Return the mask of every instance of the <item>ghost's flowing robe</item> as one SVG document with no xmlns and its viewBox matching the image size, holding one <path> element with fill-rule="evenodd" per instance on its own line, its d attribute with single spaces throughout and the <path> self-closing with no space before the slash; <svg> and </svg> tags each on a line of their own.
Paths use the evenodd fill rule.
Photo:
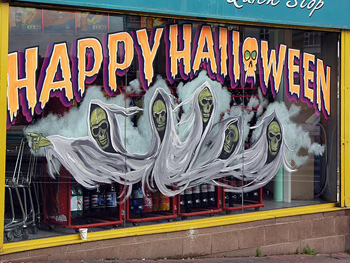
<svg viewBox="0 0 350 263">
<path fill-rule="evenodd" d="M 226 187 L 228 192 L 243 193 L 256 190 L 264 186 L 272 180 L 282 166 L 289 172 L 295 172 L 295 171 L 286 159 L 286 151 L 288 147 L 283 136 L 284 132 L 283 127 L 279 121 L 275 112 L 272 112 L 271 114 L 263 118 L 261 124 L 253 128 L 261 127 L 261 133 L 259 138 L 250 149 L 245 150 L 243 153 L 242 165 L 237 174 L 237 167 L 228 167 L 220 172 L 222 176 L 233 176 L 238 179 L 246 182 L 243 186 L 235 187 L 215 181 L 216 184 Z M 282 137 L 281 140 L 281 145 L 279 151 L 273 160 L 269 163 L 267 163 L 269 151 L 269 145 L 266 134 L 267 134 L 269 125 L 275 118 L 280 125 Z"/>
<path fill-rule="evenodd" d="M 235 160 L 238 161 L 242 156 L 240 153 L 243 142 L 243 131 L 242 120 L 240 116 L 236 117 L 231 117 L 214 125 L 205 139 L 199 152 L 199 157 L 191 168 L 181 175 L 181 178 L 175 183 L 178 185 L 182 185 L 187 184 L 191 187 L 206 183 L 212 183 L 212 180 L 224 177 L 221 173 L 224 169 L 232 164 Z M 221 159 L 220 156 L 222 152 L 225 141 L 225 131 L 232 123 L 236 123 L 238 130 L 238 141 L 235 148 L 227 159 Z M 232 169 L 232 174 L 235 169 L 240 169 L 243 164 L 238 162 Z"/>
<path fill-rule="evenodd" d="M 190 181 L 186 181 L 186 183 L 182 185 L 174 183 L 179 181 L 183 173 L 192 167 L 199 154 L 200 149 L 208 132 L 210 131 L 214 121 L 214 117 L 216 113 L 216 108 L 217 98 L 215 93 L 207 81 L 198 88 L 190 98 L 182 103 L 174 109 L 171 108 L 171 102 L 169 97 L 162 88 L 157 90 L 162 94 L 168 111 L 176 112 L 178 108 L 190 102 L 190 107 L 182 121 L 188 127 L 188 133 L 185 140 L 183 142 L 177 133 L 175 124 L 176 124 L 173 114 L 168 113 L 168 117 L 165 135 L 157 155 L 152 172 L 151 178 L 154 180 L 158 188 L 164 195 L 171 196 L 177 195 L 187 187 Z M 209 89 L 213 97 L 213 108 L 211 116 L 208 121 L 206 127 L 203 132 L 203 123 L 201 110 L 198 103 L 198 98 L 201 91 L 207 87 Z M 151 126 L 153 131 L 157 131 L 155 125 L 152 119 L 150 119 Z M 178 186 L 177 188 L 173 188 L 174 185 Z M 155 94 L 153 98 L 156 98 L 157 94 Z M 152 103 L 148 106 L 151 107 Z"/>
<path fill-rule="evenodd" d="M 110 142 L 116 153 L 110 153 L 105 151 L 100 148 L 89 130 L 89 135 L 81 138 L 68 138 L 56 135 L 46 137 L 50 140 L 52 145 L 45 147 L 45 153 L 48 163 L 49 173 L 53 178 L 55 174 L 59 174 L 56 160 L 66 168 L 71 175 L 75 178 L 77 182 L 87 188 L 95 188 L 97 184 L 104 183 L 118 182 L 123 185 L 130 186 L 140 181 L 145 174 L 149 174 L 154 164 L 156 154 L 159 144 L 159 140 L 153 140 L 147 153 L 141 154 L 129 153 L 126 148 L 122 139 L 120 127 L 117 117 L 117 115 L 128 117 L 138 113 L 141 109 L 137 107 L 124 108 L 116 105 L 106 104 L 98 100 L 92 100 L 89 109 L 89 114 L 92 105 L 96 105 L 102 108 L 106 113 L 108 118 L 110 130 Z M 90 114 L 88 116 L 88 126 Z"/>
</svg>

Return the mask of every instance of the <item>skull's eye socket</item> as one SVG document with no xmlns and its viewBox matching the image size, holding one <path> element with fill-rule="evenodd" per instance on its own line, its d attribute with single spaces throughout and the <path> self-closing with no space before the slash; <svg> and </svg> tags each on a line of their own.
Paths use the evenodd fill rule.
<svg viewBox="0 0 350 263">
<path fill-rule="evenodd" d="M 254 60 L 256 60 L 257 56 L 257 51 L 254 50 L 251 54 L 251 58 Z"/>
<path fill-rule="evenodd" d="M 245 51 L 244 55 L 244 59 L 247 60 L 249 60 L 251 55 L 250 52 L 251 51 L 246 50 L 248 51 Z"/>
<path fill-rule="evenodd" d="M 229 135 L 233 140 L 235 138 L 235 134 L 231 131 L 230 130 Z"/>
<path fill-rule="evenodd" d="M 154 114 L 155 118 L 159 118 L 160 114 L 158 113 L 156 113 Z"/>
<path fill-rule="evenodd" d="M 281 140 L 281 135 L 279 134 L 277 135 L 276 136 L 276 137 L 278 141 Z"/>
<path fill-rule="evenodd" d="M 165 114 L 165 111 L 163 111 L 159 114 L 162 116 L 166 115 Z"/>
<path fill-rule="evenodd" d="M 99 127 L 96 127 L 92 129 L 92 133 L 95 137 L 96 136 L 99 134 Z"/>
<path fill-rule="evenodd" d="M 272 133 L 270 131 L 268 135 L 269 139 L 272 139 L 276 136 Z"/>
<path fill-rule="evenodd" d="M 202 104 L 205 105 L 209 103 L 210 106 L 211 104 L 212 106 L 213 102 L 211 99 L 207 99 L 203 98 L 202 100 Z"/>
<path fill-rule="evenodd" d="M 102 128 L 100 129 L 107 130 L 108 126 L 108 123 L 107 122 L 102 122 L 104 123 L 101 123 L 100 127 Z"/>
</svg>

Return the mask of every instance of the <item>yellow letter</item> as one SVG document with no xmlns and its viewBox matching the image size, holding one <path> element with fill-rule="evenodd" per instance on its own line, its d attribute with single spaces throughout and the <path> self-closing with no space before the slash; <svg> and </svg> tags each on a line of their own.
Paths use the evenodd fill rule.
<svg viewBox="0 0 350 263">
<path fill-rule="evenodd" d="M 134 43 L 132 38 L 129 33 L 125 32 L 120 32 L 122 33 L 109 34 L 108 37 L 109 62 L 108 69 L 109 67 L 109 84 L 112 91 L 117 91 L 117 85 L 116 75 L 117 73 L 120 77 L 126 73 L 118 73 L 118 70 L 123 71 L 130 67 L 131 64 L 134 57 L 134 49 L 133 47 Z M 123 43 L 124 47 L 123 58 L 124 56 L 123 62 L 119 63 L 117 62 L 118 47 L 119 43 Z"/>
<path fill-rule="evenodd" d="M 36 83 L 36 72 L 38 64 L 38 48 L 36 47 L 34 48 L 30 48 L 25 51 L 25 61 L 22 62 L 25 63 L 25 77 L 19 80 L 19 73 L 18 52 L 15 52 L 8 55 L 8 88 L 7 93 L 8 107 L 10 119 L 11 123 L 17 115 L 17 111 L 19 110 L 19 98 L 18 93 L 21 88 L 25 88 L 26 92 L 27 106 L 33 116 L 34 110 L 37 102 Z"/>
<path fill-rule="evenodd" d="M 199 69 L 201 63 L 204 59 L 208 63 L 208 67 L 210 64 L 210 68 L 213 73 L 217 73 L 217 68 L 214 53 L 213 47 L 214 45 L 213 41 L 212 32 L 210 26 L 202 26 L 198 41 L 198 46 L 195 55 L 193 67 L 193 72 L 196 73 Z M 207 51 L 203 51 L 205 46 L 207 46 Z"/>
<path fill-rule="evenodd" d="M 102 54 L 102 47 L 100 43 L 97 39 L 93 38 L 84 38 L 86 39 L 82 39 L 78 40 L 77 45 L 77 49 L 78 71 L 78 91 L 80 91 L 80 95 L 82 95 L 85 91 L 85 83 L 86 77 L 92 77 L 98 73 L 101 67 L 103 55 Z M 94 58 L 94 63 L 91 69 L 87 70 L 86 66 L 87 64 L 86 57 L 87 49 L 89 48 L 93 50 Z"/>
<path fill-rule="evenodd" d="M 170 74 L 174 79 L 178 72 L 178 62 L 183 58 L 184 72 L 187 76 L 191 71 L 191 41 L 192 29 L 190 24 L 184 24 L 183 27 L 183 36 L 184 46 L 182 51 L 178 50 L 178 25 L 171 25 L 169 28 L 169 41 L 170 49 L 169 47 L 170 65 Z"/>
<path fill-rule="evenodd" d="M 327 73 L 327 77 L 325 72 L 324 64 L 323 60 L 317 59 L 317 105 L 318 111 L 321 111 L 321 106 L 323 102 L 325 112 L 323 112 L 329 116 L 330 116 L 331 112 L 330 97 L 330 89 L 331 79 L 330 81 L 331 73 L 331 69 L 328 65 L 326 68 Z M 321 92 L 322 90 L 322 95 L 323 101 L 321 101 Z"/>
<path fill-rule="evenodd" d="M 68 101 L 73 100 L 73 91 L 71 79 L 71 74 L 68 54 L 67 47 L 66 43 L 61 43 L 59 44 L 55 44 L 51 56 L 50 61 L 46 69 L 44 82 L 42 88 L 40 97 L 41 107 L 43 109 L 48 101 L 50 96 L 51 91 L 64 90 L 65 95 Z M 59 65 L 60 65 L 62 73 L 62 80 L 56 81 L 55 80 L 56 73 Z"/>
<path fill-rule="evenodd" d="M 146 29 L 139 30 L 135 33 L 137 33 L 137 39 L 139 44 L 141 48 L 142 53 L 143 63 L 142 68 L 143 66 L 143 72 L 139 72 L 145 77 L 143 78 L 147 80 L 147 86 L 149 86 L 154 76 L 153 63 L 155 56 L 159 47 L 160 41 L 161 35 L 162 37 L 163 30 L 162 28 L 158 28 L 155 33 L 154 40 L 152 40 L 154 44 L 153 43 L 152 51 L 149 44 L 149 42 L 148 35 Z"/>
</svg>

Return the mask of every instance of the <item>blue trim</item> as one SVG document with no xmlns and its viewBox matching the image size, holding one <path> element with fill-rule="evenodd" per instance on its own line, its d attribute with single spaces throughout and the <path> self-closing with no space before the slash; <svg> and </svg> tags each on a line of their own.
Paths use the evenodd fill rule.
<svg viewBox="0 0 350 263">
<path fill-rule="evenodd" d="M 293 3 L 296 1 L 300 4 L 302 0 L 281 0 L 277 6 L 252 4 L 242 3 L 242 0 L 234 0 L 244 7 L 237 9 L 233 3 L 228 3 L 227 0 L 130 0 L 99 0 L 101 1 L 90 0 L 17 0 L 20 2 L 27 2 L 53 4 L 73 6 L 91 7 L 95 8 L 119 10 L 139 12 L 146 12 L 160 14 L 168 14 L 172 15 L 233 20 L 239 21 L 269 23 L 275 24 L 303 26 L 331 28 L 346 29 L 350 29 L 350 21 L 348 13 L 350 9 L 350 0 L 316 0 L 316 4 L 320 1 L 324 1 L 324 6 L 319 10 L 315 11 L 310 18 L 309 15 L 311 11 L 306 8 L 302 9 L 299 6 L 294 8 L 288 8 L 285 3 L 289 2 Z M 306 0 L 308 3 L 315 0 Z"/>
</svg>

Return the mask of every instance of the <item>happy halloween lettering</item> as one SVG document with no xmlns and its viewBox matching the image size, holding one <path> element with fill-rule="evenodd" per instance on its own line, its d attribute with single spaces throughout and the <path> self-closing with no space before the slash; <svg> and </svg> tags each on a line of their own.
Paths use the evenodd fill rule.
<svg viewBox="0 0 350 263">
<path fill-rule="evenodd" d="M 276 49 L 272 49 L 267 41 L 259 41 L 255 38 L 249 37 L 240 42 L 240 33 L 220 26 L 213 32 L 210 26 L 205 25 L 198 28 L 193 40 L 192 24 L 177 25 L 173 24 L 163 28 L 157 28 L 149 35 L 145 28 L 131 33 L 126 32 L 112 33 L 106 35 L 103 44 L 97 39 L 92 37 L 84 38 L 73 41 L 70 54 L 66 42 L 52 44 L 47 47 L 46 54 L 41 67 L 38 80 L 36 80 L 38 68 L 38 47 L 29 48 L 22 51 L 13 52 L 8 55 L 8 126 L 15 120 L 21 105 L 22 113 L 30 123 L 34 113 L 40 114 L 49 100 L 53 96 L 59 97 L 64 106 L 70 106 L 74 100 L 81 101 L 86 89 L 86 85 L 93 84 L 102 68 L 103 70 L 103 84 L 106 91 L 111 95 L 118 93 L 117 79 L 126 75 L 136 55 L 139 67 L 139 75 L 143 89 L 147 90 L 153 83 L 156 74 L 153 65 L 163 37 L 166 51 L 166 76 L 171 85 L 180 75 L 183 80 L 190 80 L 196 77 L 200 70 L 205 69 L 211 78 L 223 84 L 228 78 L 231 88 L 260 85 L 263 95 L 270 89 L 273 96 L 277 96 L 283 82 L 287 98 L 296 102 L 301 101 L 314 108 L 317 114 L 323 113 L 326 119 L 331 115 L 330 95 L 331 79 L 331 68 L 325 65 L 324 61 L 311 54 L 279 44 Z"/>
</svg>

